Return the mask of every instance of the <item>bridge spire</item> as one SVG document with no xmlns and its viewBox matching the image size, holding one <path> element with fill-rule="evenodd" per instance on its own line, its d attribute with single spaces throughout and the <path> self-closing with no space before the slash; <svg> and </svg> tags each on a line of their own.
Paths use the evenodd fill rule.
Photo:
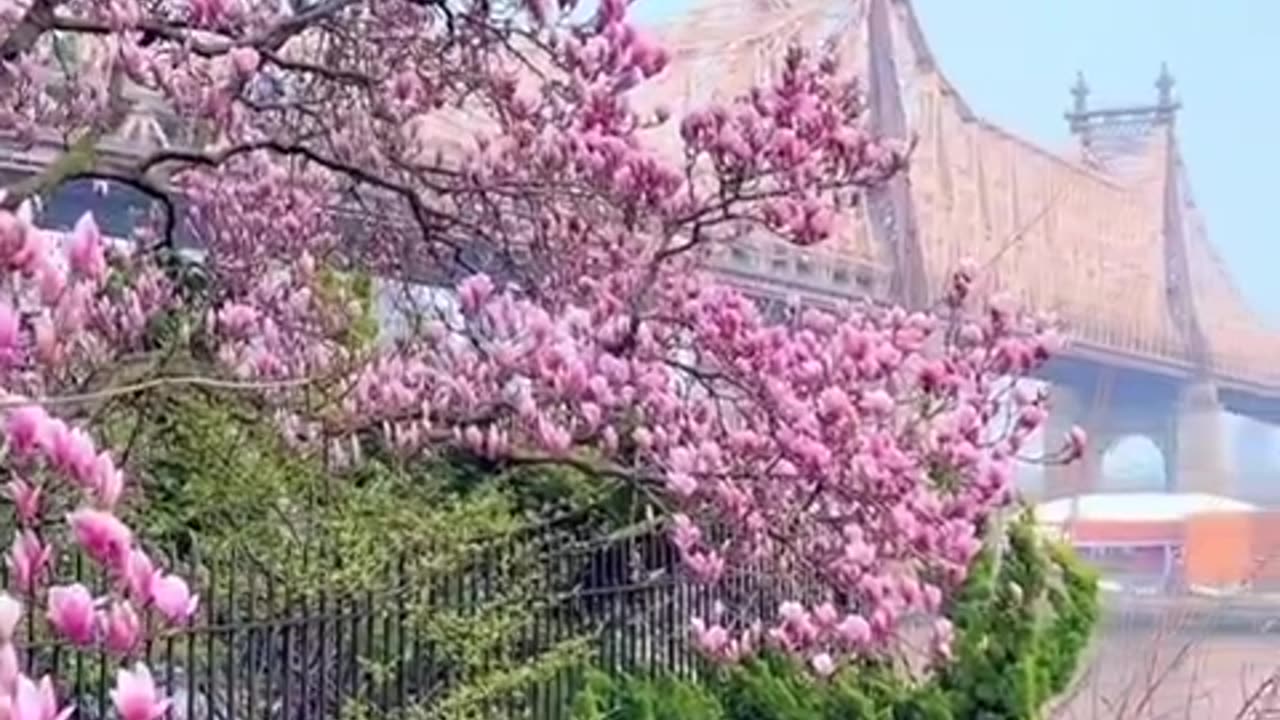
<svg viewBox="0 0 1280 720">
<path fill-rule="evenodd" d="M 1086 82 L 1083 71 L 1077 71 L 1075 84 L 1071 87 L 1070 91 L 1074 101 L 1071 116 L 1077 117 L 1086 114 L 1088 110 L 1088 97 L 1090 92 L 1090 88 Z"/>
<path fill-rule="evenodd" d="M 1070 89 L 1073 100 L 1072 109 L 1065 116 L 1069 122 L 1072 133 L 1081 136 L 1082 145 L 1089 146 L 1089 129 L 1087 120 L 1089 111 L 1088 100 L 1090 89 L 1085 79 L 1083 71 L 1078 70 L 1075 83 Z"/>
<path fill-rule="evenodd" d="M 1072 134 L 1079 138 L 1080 144 L 1087 152 L 1088 160 L 1102 169 L 1113 172 L 1122 172 L 1133 160 L 1145 157 L 1150 142 L 1164 137 L 1156 130 L 1172 126 L 1177 112 L 1181 106 L 1174 93 L 1175 81 L 1166 63 L 1162 63 L 1160 72 L 1154 85 L 1157 92 L 1154 103 L 1124 106 L 1096 107 L 1089 104 L 1090 89 L 1086 83 L 1082 72 L 1078 72 L 1075 84 L 1069 89 L 1074 100 L 1071 110 L 1065 114 Z"/>
<path fill-rule="evenodd" d="M 1157 103 L 1154 109 L 1158 119 L 1163 122 L 1168 123 L 1172 122 L 1180 105 L 1175 98 L 1173 92 L 1176 82 L 1170 71 L 1166 62 L 1162 62 L 1160 73 L 1154 85 L 1157 90 Z"/>
</svg>

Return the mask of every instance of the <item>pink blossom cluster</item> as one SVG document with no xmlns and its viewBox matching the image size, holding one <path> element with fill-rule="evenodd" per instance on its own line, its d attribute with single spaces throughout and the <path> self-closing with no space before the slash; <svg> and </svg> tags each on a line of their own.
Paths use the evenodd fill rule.
<svg viewBox="0 0 1280 720">
<path fill-rule="evenodd" d="M 170 624 L 184 624 L 193 617 L 198 601 L 182 578 L 159 569 L 137 544 L 131 529 L 114 514 L 126 487 L 124 475 L 108 451 L 99 451 L 87 432 L 49 414 L 44 408 L 10 395 L 4 429 L 6 460 L 13 477 L 6 487 L 19 527 L 7 559 L 10 573 L 10 593 L 0 593 L 0 716 L 14 719 L 64 717 L 70 708 L 58 713 L 50 679 L 46 677 L 38 684 L 19 673 L 14 631 L 23 612 L 22 597 L 29 607 L 43 607 L 49 628 L 76 646 L 99 646 L 123 658 L 134 653 L 142 639 L 144 623 L 138 612 L 154 613 Z M 96 598 L 82 583 L 56 584 L 53 513 L 64 512 L 71 540 L 112 579 L 112 593 Z M 153 720 L 167 709 L 167 702 L 159 697 L 147 669 L 140 665 L 131 671 L 122 670 L 114 697 L 121 717 Z"/>
<path fill-rule="evenodd" d="M 986 519 L 1014 500 L 1013 466 L 1046 415 L 1046 395 L 1014 390 L 1015 420 L 1006 431 L 993 435 L 1003 380 L 1029 374 L 1045 361 L 1056 339 L 1050 328 L 1038 331 L 996 307 L 969 311 L 964 281 L 953 294 L 951 316 L 857 306 L 838 312 L 807 309 L 792 324 L 769 323 L 752 302 L 734 290 L 695 282 L 632 324 L 606 302 L 553 315 L 478 275 L 461 283 L 457 294 L 467 325 L 458 332 L 439 324 L 423 343 L 387 356 L 362 375 L 347 403 L 349 415 L 381 418 L 393 446 L 425 449 L 450 441 L 483 456 L 549 462 L 578 460 L 602 473 L 623 475 L 647 489 L 671 514 L 672 539 L 693 579 L 715 585 L 743 571 L 812 577 L 842 602 L 806 607 L 791 601 L 780 610 L 778 625 L 747 632 L 757 619 L 727 609 L 724 619 L 742 632 L 705 620 L 696 633 L 707 651 L 732 660 L 764 641 L 799 655 L 837 657 L 889 650 L 898 641 L 903 622 L 915 616 L 937 617 L 981 546 Z M 620 334 L 634 334 L 630 352 L 618 352 Z M 938 623 L 939 651 L 946 651 L 945 623 Z M 1068 453 L 1083 438 L 1063 438 Z"/>
<path fill-rule="evenodd" d="M 0 385 L 11 392 L 37 394 L 59 390 L 122 354 L 142 347 L 148 322 L 173 302 L 169 283 L 152 264 L 129 257 L 123 248 L 110 248 L 90 214 L 83 215 L 68 235 L 41 230 L 32 223 L 32 204 L 26 201 L 14 213 L 0 209 L 0 270 L 6 280 L 0 292 Z M 123 281 L 112 285 L 113 277 Z"/>
<path fill-rule="evenodd" d="M 808 245 L 827 239 L 833 233 L 838 206 L 826 191 L 843 187 L 862 187 L 884 179 L 900 168 L 904 157 L 890 143 L 874 140 L 865 129 L 848 121 L 862 114 L 862 98 L 858 83 L 842 80 L 833 62 L 812 63 L 801 48 L 792 47 L 785 58 L 774 86 L 758 87 L 733 103 L 687 114 L 679 127 L 688 154 L 702 154 L 710 161 L 719 177 L 751 182 L 754 186 L 744 198 L 767 226 L 797 244 Z"/>
<path fill-rule="evenodd" d="M 329 190 L 322 174 L 287 168 L 260 154 L 249 154 L 231 163 L 218 174 L 191 172 L 180 178 L 184 194 L 191 204 L 190 229 L 203 254 L 204 269 L 215 281 L 210 296 L 201 299 L 209 310 L 193 322 L 201 328 L 222 368 L 237 378 L 287 383 L 298 378 L 335 378 L 337 383 L 359 354 L 351 339 L 354 325 L 368 310 L 351 288 L 354 273 L 339 267 L 340 236 L 334 216 L 323 205 Z M 263 391 L 269 398 L 289 395 L 269 388 Z"/>
<path fill-rule="evenodd" d="M 71 715 L 76 708 L 71 705 L 59 707 L 52 678 L 47 675 L 36 682 L 20 672 L 15 637 L 24 612 L 23 604 L 9 594 L 0 592 L 0 716 L 9 720 L 63 720 Z M 147 666 L 138 663 L 133 669 L 119 669 L 116 684 L 110 695 L 115 709 L 121 720 L 156 720 L 168 712 L 171 701 L 162 697 Z"/>
<path fill-rule="evenodd" d="M 87 431 L 53 415 L 37 401 L 83 382 L 87 374 L 118 360 L 120 355 L 144 347 L 146 323 L 173 300 L 168 283 L 155 268 L 108 244 L 89 215 L 84 215 L 66 237 L 34 227 L 29 202 L 13 212 L 0 210 L 0 380 L 5 466 L 11 477 L 4 490 L 13 507 L 17 530 L 7 558 L 9 586 L 0 596 L 0 718 L 47 720 L 68 715 L 72 708 L 58 709 L 51 678 L 36 682 L 19 673 L 14 631 L 24 612 L 42 611 L 42 618 L 55 633 L 79 647 L 100 646 L 122 658 L 134 654 L 143 636 L 145 615 L 152 612 L 171 624 L 187 623 L 198 603 L 184 579 L 158 568 L 115 513 L 127 491 L 126 476 L 109 451 L 100 450 Z M 114 580 L 109 594 L 97 598 L 81 583 L 59 584 L 55 574 L 60 528 L 65 528 L 69 540 Z M 159 698 L 146 668 L 121 672 L 115 698 L 122 718 L 154 720 L 168 704 Z"/>
</svg>

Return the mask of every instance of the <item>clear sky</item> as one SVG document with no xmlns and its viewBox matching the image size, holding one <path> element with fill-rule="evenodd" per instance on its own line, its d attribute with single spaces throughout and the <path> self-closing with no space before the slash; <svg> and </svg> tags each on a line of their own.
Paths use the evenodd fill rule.
<svg viewBox="0 0 1280 720">
<path fill-rule="evenodd" d="M 1085 73 L 1095 104 L 1148 102 L 1155 98 L 1154 82 L 1162 61 L 1168 62 L 1184 107 L 1179 119 L 1180 133 L 1197 200 L 1206 216 L 1211 237 L 1246 296 L 1276 324 L 1280 325 L 1280 203 L 1275 174 L 1280 165 L 1280 44 L 1275 40 L 1280 23 L 1280 0 L 914 0 L 928 40 L 948 78 L 957 85 L 975 111 L 1017 133 L 1051 147 L 1064 147 L 1068 137 L 1062 114 L 1071 101 L 1068 91 L 1078 69 Z M 691 0 L 637 0 L 636 10 L 643 19 L 666 19 L 689 7 Z"/>
</svg>

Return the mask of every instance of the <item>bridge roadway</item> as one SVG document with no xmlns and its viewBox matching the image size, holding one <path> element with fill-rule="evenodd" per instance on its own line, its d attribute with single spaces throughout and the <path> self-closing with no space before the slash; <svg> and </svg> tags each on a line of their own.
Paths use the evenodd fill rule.
<svg viewBox="0 0 1280 720">
<path fill-rule="evenodd" d="M 752 295 L 780 300 L 794 295 L 820 305 L 832 306 L 858 296 L 879 297 L 883 283 L 877 280 L 859 281 L 859 277 L 874 277 L 882 272 L 826 253 L 793 249 L 768 253 L 748 244 L 745 248 L 722 254 L 711 261 L 715 272 Z M 1094 388 L 1105 373 L 1112 373 L 1113 402 L 1143 409 L 1167 407 L 1170 399 L 1178 397 L 1180 389 L 1195 379 L 1195 371 L 1190 360 L 1120 349 L 1069 336 L 1070 343 L 1039 374 L 1040 379 L 1081 389 Z M 1223 375 L 1215 377 L 1220 402 L 1225 411 L 1280 426 L 1280 385 L 1273 386 L 1242 377 Z"/>
<path fill-rule="evenodd" d="M 1193 380 L 1195 373 L 1191 361 L 1124 351 L 1073 338 L 1061 355 L 1049 363 L 1043 373 L 1044 379 L 1054 382 L 1070 382 L 1085 376 L 1096 378 L 1104 372 L 1115 373 L 1115 386 L 1145 382 L 1162 391 L 1173 390 Z M 1215 377 L 1219 399 L 1226 411 L 1273 425 L 1280 425 L 1280 386 L 1273 386 L 1236 376 L 1219 375 Z"/>
</svg>

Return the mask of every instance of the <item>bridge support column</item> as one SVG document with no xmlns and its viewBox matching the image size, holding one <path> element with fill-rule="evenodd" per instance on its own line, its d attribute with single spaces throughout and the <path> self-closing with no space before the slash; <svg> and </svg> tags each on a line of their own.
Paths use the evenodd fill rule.
<svg viewBox="0 0 1280 720">
<path fill-rule="evenodd" d="M 1091 436 L 1084 457 L 1069 464 L 1054 463 L 1045 467 L 1042 500 L 1047 500 L 1090 492 L 1101 461 L 1102 451 Z M 1062 449 L 1066 436 L 1074 425 L 1084 425 L 1086 410 L 1081 391 L 1072 385 L 1055 384 L 1050 392 L 1050 415 L 1044 427 L 1044 451 L 1047 456 L 1053 456 Z M 1087 434 L 1092 429 L 1084 427 Z"/>
<path fill-rule="evenodd" d="M 1176 448 L 1177 461 L 1170 481 L 1171 489 L 1181 492 L 1197 492 L 1229 495 L 1234 489 L 1226 449 L 1222 406 L 1219 400 L 1216 386 L 1210 381 L 1195 381 L 1182 390 L 1177 417 Z"/>
</svg>

